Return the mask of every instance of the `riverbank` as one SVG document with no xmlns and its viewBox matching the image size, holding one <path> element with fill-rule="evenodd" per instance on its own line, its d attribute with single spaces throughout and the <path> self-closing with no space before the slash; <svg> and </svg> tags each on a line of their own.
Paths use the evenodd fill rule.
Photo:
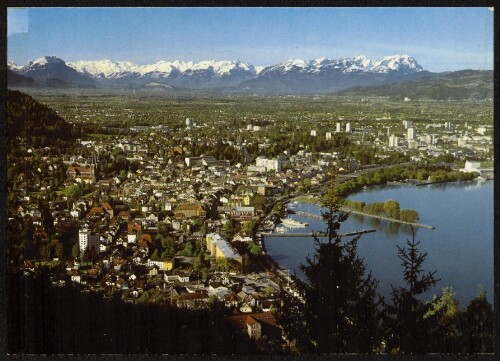
<svg viewBox="0 0 500 361">
<path fill-rule="evenodd" d="M 395 166 L 390 168 L 378 170 L 374 172 L 361 175 L 348 179 L 344 179 L 335 185 L 335 189 L 339 196 L 346 197 L 353 193 L 357 192 L 366 187 L 386 184 L 390 182 L 413 183 L 431 184 L 452 182 L 459 181 L 469 181 L 478 177 L 480 173 L 474 172 L 462 172 L 455 170 L 449 170 L 433 167 L 422 167 L 414 165 L 410 167 L 405 167 Z"/>
</svg>

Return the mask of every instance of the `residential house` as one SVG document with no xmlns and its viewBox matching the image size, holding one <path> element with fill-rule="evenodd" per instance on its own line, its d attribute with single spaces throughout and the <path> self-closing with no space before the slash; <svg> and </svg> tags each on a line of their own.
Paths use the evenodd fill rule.
<svg viewBox="0 0 500 361">
<path fill-rule="evenodd" d="M 274 339 L 281 337 L 281 329 L 277 326 L 275 316 L 270 312 L 264 312 L 260 313 L 254 313 L 238 315 L 233 315 L 226 317 L 226 320 L 238 331 L 244 334 L 247 334 L 249 338 L 257 340 L 264 336 Z"/>
<path fill-rule="evenodd" d="M 156 267 L 161 271 L 169 271 L 173 269 L 174 267 L 174 259 L 172 258 L 166 258 L 168 259 L 160 260 L 153 260 L 149 259 L 147 262 L 147 266 L 150 267 Z M 169 279 L 165 280 L 168 281 L 168 280 Z M 189 281 L 189 276 L 188 279 Z"/>
<path fill-rule="evenodd" d="M 191 293 L 181 293 L 177 298 L 176 305 L 180 308 L 194 309 L 205 308 L 207 307 L 207 302 L 209 297 L 207 293 L 202 291 L 198 291 Z"/>
<path fill-rule="evenodd" d="M 101 205 L 101 206 L 104 212 L 106 212 L 109 216 L 111 218 L 115 217 L 114 216 L 114 212 L 112 206 L 108 203 L 106 202 Z"/>
<path fill-rule="evenodd" d="M 203 207 L 198 203 L 182 203 L 184 204 L 180 204 L 175 208 L 174 212 L 174 216 L 177 218 L 204 218 L 206 217 L 206 213 Z"/>
<path fill-rule="evenodd" d="M 189 274 L 180 272 L 176 273 L 169 272 L 169 274 L 165 273 L 164 276 L 165 283 L 166 282 L 170 282 L 169 283 L 175 282 L 184 283 L 189 282 L 190 278 Z"/>
<path fill-rule="evenodd" d="M 93 184 L 95 181 L 95 171 L 94 166 L 89 166 L 85 167 L 79 166 L 70 166 L 66 172 L 66 174 L 69 178 L 74 180 L 78 182 L 81 182 Z"/>
</svg>

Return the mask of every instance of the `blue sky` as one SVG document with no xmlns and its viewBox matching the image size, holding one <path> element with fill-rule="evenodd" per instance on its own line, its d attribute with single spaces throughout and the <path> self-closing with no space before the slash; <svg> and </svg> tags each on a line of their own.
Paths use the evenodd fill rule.
<svg viewBox="0 0 500 361">
<path fill-rule="evenodd" d="M 55 55 L 67 61 L 110 59 L 118 61 L 125 60 L 141 64 L 149 64 L 162 60 L 241 60 L 256 65 L 269 65 L 292 58 L 308 60 L 321 57 L 334 58 L 351 57 L 362 54 L 372 58 L 397 54 L 407 54 L 414 57 L 426 70 L 493 69 L 493 11 L 487 8 L 34 8 L 22 9 L 8 8 L 8 60 L 20 65 L 45 55 Z"/>
</svg>

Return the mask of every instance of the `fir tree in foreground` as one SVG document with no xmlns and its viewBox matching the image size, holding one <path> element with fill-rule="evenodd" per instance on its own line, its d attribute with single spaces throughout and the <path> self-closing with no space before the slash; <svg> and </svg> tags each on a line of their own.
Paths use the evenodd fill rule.
<svg viewBox="0 0 500 361">
<path fill-rule="evenodd" d="M 340 212 L 340 200 L 334 190 L 329 190 L 323 198 L 323 206 L 328 209 L 322 214 L 327 226 L 327 242 L 323 243 L 315 236 L 316 247 L 314 256 L 306 258 L 306 263 L 300 266 L 308 280 L 295 279 L 297 294 L 293 295 L 282 289 L 282 301 L 278 313 L 278 321 L 282 325 L 287 338 L 300 352 L 329 353 L 371 353 L 378 349 L 381 342 L 382 331 L 381 324 L 381 307 L 383 300 L 377 293 L 378 282 L 367 272 L 364 260 L 358 257 L 357 248 L 358 236 L 348 240 L 341 239 L 338 232 L 342 224 L 349 216 Z"/>
<path fill-rule="evenodd" d="M 436 271 L 425 273 L 423 266 L 428 253 L 420 253 L 418 249 L 420 242 L 415 240 L 415 235 L 412 227 L 412 240 L 407 240 L 408 249 L 397 246 L 400 260 L 402 261 L 404 282 L 405 280 L 407 287 L 392 287 L 391 295 L 392 303 L 387 309 L 389 316 L 387 320 L 387 350 L 391 352 L 410 353 L 424 353 L 428 352 L 429 341 L 433 322 L 433 317 L 428 317 L 432 307 L 431 303 L 423 301 L 418 297 L 430 289 L 440 280 L 435 277 Z"/>
</svg>

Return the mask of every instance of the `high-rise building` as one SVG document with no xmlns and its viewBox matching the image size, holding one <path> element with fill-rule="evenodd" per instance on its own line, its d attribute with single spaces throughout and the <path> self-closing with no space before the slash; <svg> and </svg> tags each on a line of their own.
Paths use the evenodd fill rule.
<svg viewBox="0 0 500 361">
<path fill-rule="evenodd" d="M 310 133 L 311 136 L 316 137 L 317 133 L 317 131 L 315 130 L 311 130 Z"/>
<path fill-rule="evenodd" d="M 389 147 L 397 147 L 398 145 L 398 137 L 394 135 L 390 135 L 389 138 Z"/>
<path fill-rule="evenodd" d="M 89 227 L 85 226 L 79 230 L 79 242 L 80 256 L 84 256 L 83 255 L 86 249 L 89 249 L 93 247 L 98 253 L 99 249 L 99 241 L 100 239 L 99 234 L 91 232 L 88 228 Z"/>
<path fill-rule="evenodd" d="M 327 132 L 326 135 L 326 140 L 331 140 L 332 138 L 332 133 L 331 132 Z"/>
<path fill-rule="evenodd" d="M 191 118 L 186 118 L 185 122 L 186 126 L 192 126 L 193 124 L 193 119 Z"/>
<path fill-rule="evenodd" d="M 451 130 L 451 122 L 448 121 L 444 123 L 444 126 L 445 130 Z"/>
<path fill-rule="evenodd" d="M 260 156 L 256 158 L 255 163 L 256 163 L 256 167 L 261 167 L 265 168 L 265 171 L 270 171 L 281 172 L 282 162 L 279 158 L 268 159 Z"/>
<path fill-rule="evenodd" d="M 426 142 L 428 145 L 432 145 L 436 144 L 436 138 L 435 134 L 427 134 L 426 137 Z"/>
<path fill-rule="evenodd" d="M 346 125 L 345 129 L 347 133 L 350 133 L 352 131 L 351 127 L 351 123 L 346 123 Z"/>
<path fill-rule="evenodd" d="M 336 124 L 336 132 L 339 133 L 341 132 L 341 124 L 342 123 L 338 122 Z"/>
<path fill-rule="evenodd" d="M 415 140 L 416 138 L 416 132 L 415 128 L 411 127 L 407 129 L 407 139 L 410 140 Z"/>
<path fill-rule="evenodd" d="M 403 123 L 404 128 L 407 129 L 411 128 L 412 126 L 412 121 L 404 120 Z"/>
</svg>

